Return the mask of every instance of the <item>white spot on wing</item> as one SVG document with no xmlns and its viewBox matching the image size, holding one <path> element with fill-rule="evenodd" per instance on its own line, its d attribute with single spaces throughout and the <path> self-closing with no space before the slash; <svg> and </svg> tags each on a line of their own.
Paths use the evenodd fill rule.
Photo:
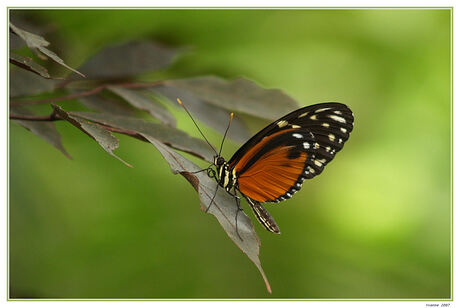
<svg viewBox="0 0 460 308">
<path fill-rule="evenodd" d="M 331 134 L 328 135 L 330 141 L 334 141 L 335 139 L 335 135 Z"/>
<path fill-rule="evenodd" d="M 341 111 L 337 110 L 333 112 L 336 114 L 340 115 L 343 113 Z"/>
<path fill-rule="evenodd" d="M 302 114 L 297 118 L 300 118 L 304 117 L 308 115 L 308 112 L 306 112 Z"/>
<path fill-rule="evenodd" d="M 318 167 L 322 167 L 322 163 L 318 160 L 316 160 L 314 161 L 315 165 L 317 165 Z"/>
<path fill-rule="evenodd" d="M 316 115 L 314 115 L 309 118 L 312 120 L 317 120 Z"/>
<path fill-rule="evenodd" d="M 314 112 L 316 113 L 324 111 L 331 109 L 332 108 L 329 107 L 325 108 L 318 109 Z"/>
<path fill-rule="evenodd" d="M 299 128 L 302 126 L 296 125 L 291 125 L 292 128 Z"/>
<path fill-rule="evenodd" d="M 303 146 L 305 149 L 309 149 L 310 148 L 310 144 L 308 142 L 304 142 L 303 145 Z"/>
<path fill-rule="evenodd" d="M 276 124 L 281 128 L 287 125 L 289 123 L 287 121 L 283 120 L 281 121 L 280 121 Z"/>
<path fill-rule="evenodd" d="M 303 138 L 303 136 L 301 134 L 295 133 L 291 135 L 294 136 L 292 137 L 298 138 L 301 139 L 299 138 Z"/>
<path fill-rule="evenodd" d="M 329 119 L 330 118 L 341 123 L 346 123 L 346 120 L 342 117 L 335 115 L 329 115 Z"/>
<path fill-rule="evenodd" d="M 346 133 L 347 133 L 347 130 L 344 128 L 340 128 L 341 132 Z"/>
<path fill-rule="evenodd" d="M 328 128 L 330 126 L 329 123 L 322 123 L 322 126 Z"/>
</svg>

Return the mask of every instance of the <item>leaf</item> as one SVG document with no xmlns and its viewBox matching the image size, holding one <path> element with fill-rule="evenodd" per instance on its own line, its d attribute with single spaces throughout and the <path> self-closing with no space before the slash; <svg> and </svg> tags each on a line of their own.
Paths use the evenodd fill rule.
<svg viewBox="0 0 460 308">
<path fill-rule="evenodd" d="M 202 211 L 209 206 L 215 190 L 218 185 L 218 191 L 213 203 L 207 212 L 216 217 L 221 226 L 230 238 L 248 257 L 256 266 L 260 272 L 266 285 L 267 290 L 271 293 L 271 288 L 267 278 L 262 268 L 259 256 L 260 241 L 254 229 L 252 222 L 244 212 L 239 212 L 238 217 L 238 232 L 237 234 L 235 220 L 238 209 L 234 198 L 207 176 L 205 172 L 197 173 L 193 174 L 192 172 L 202 169 L 190 161 L 149 135 L 144 134 L 144 137 L 148 139 L 160 152 L 170 166 L 171 170 L 174 174 L 180 174 L 186 178 L 198 192 L 200 198 Z"/>
<path fill-rule="evenodd" d="M 50 76 L 48 72 L 45 68 L 38 64 L 34 62 L 31 58 L 12 53 L 10 51 L 10 62 L 22 68 L 37 74 L 45 78 L 50 78 Z"/>
<path fill-rule="evenodd" d="M 291 98 L 280 90 L 274 89 L 265 89 L 259 86 L 255 83 L 246 79 L 240 78 L 232 81 L 228 81 L 215 76 L 205 76 L 186 79 L 164 81 L 166 85 L 175 88 L 185 90 L 198 99 L 213 105 L 235 112 L 239 112 L 270 120 L 275 120 L 284 115 L 298 108 L 298 104 Z"/>
<path fill-rule="evenodd" d="M 29 71 L 23 69 L 17 68 L 10 68 L 10 79 L 9 77 L 10 84 L 9 93 L 10 97 L 16 97 L 30 95 L 34 95 L 46 92 L 50 92 L 53 91 L 56 83 L 54 80 L 48 79 L 43 78 Z"/>
<path fill-rule="evenodd" d="M 15 120 L 13 121 L 17 123 L 30 131 L 34 134 L 43 139 L 60 151 L 68 158 L 73 159 L 68 153 L 63 146 L 61 142 L 61 137 L 56 128 L 55 123 L 51 122 L 29 121 Z M 21 115 L 35 115 L 23 107 L 15 106 L 10 106 L 10 111 L 16 114 Z"/>
<path fill-rule="evenodd" d="M 153 102 L 153 100 L 149 98 L 141 91 L 131 90 L 115 86 L 109 86 L 108 89 L 123 98 L 133 106 L 137 108 L 148 112 L 155 118 L 159 120 L 164 124 L 175 127 L 176 123 L 175 119 L 167 109 L 157 103 Z"/>
<path fill-rule="evenodd" d="M 141 73 L 148 72 L 164 68 L 171 64 L 173 60 L 177 55 L 178 49 L 170 48 L 165 47 L 149 41 L 132 41 L 125 43 L 107 47 L 87 60 L 79 69 L 90 78 L 95 79 L 115 79 L 137 75 Z"/>
<path fill-rule="evenodd" d="M 13 33 L 10 33 L 9 38 L 9 46 L 10 50 L 16 50 L 21 48 L 26 45 L 25 44 L 24 40 L 23 40 L 17 35 Z"/>
<path fill-rule="evenodd" d="M 194 155 L 209 162 L 213 161 L 214 152 L 210 148 L 203 140 L 189 136 L 189 135 L 182 131 L 172 127 L 157 123 L 148 122 L 138 118 L 126 117 L 106 114 L 83 112 L 71 112 L 71 114 L 97 123 L 115 128 L 136 132 L 140 135 L 148 135 L 174 148 Z"/>
<path fill-rule="evenodd" d="M 111 114 L 125 116 L 135 116 L 136 110 L 126 103 L 125 102 L 110 98 L 100 95 L 93 95 L 89 96 L 85 96 L 77 98 L 80 102 L 89 108 L 99 111 Z M 70 93 L 76 94 L 79 92 L 73 91 Z"/>
<path fill-rule="evenodd" d="M 229 116 L 230 112 L 224 109 L 207 103 L 197 98 L 184 90 L 168 86 L 161 85 L 151 89 L 156 94 L 158 94 L 168 99 L 173 106 L 180 108 L 176 100 L 179 97 L 195 118 L 201 121 L 212 128 L 216 129 L 220 133 L 224 134 L 229 120 Z M 251 133 L 239 116 L 234 116 L 233 120 L 227 136 L 236 142 L 243 143 L 251 137 Z"/>
<path fill-rule="evenodd" d="M 25 41 L 28 47 L 33 51 L 38 50 L 42 53 L 50 58 L 59 64 L 76 73 L 84 77 L 86 77 L 76 70 L 65 64 L 63 60 L 56 55 L 56 54 L 49 49 L 45 48 L 51 44 L 42 37 L 32 33 L 28 32 L 17 27 L 10 22 L 9 25 L 11 30 Z"/>
<path fill-rule="evenodd" d="M 55 113 L 59 115 L 59 116 L 84 132 L 90 137 L 96 141 L 105 151 L 119 160 L 129 167 L 133 167 L 112 152 L 118 147 L 119 143 L 117 138 L 115 137 L 108 131 L 99 125 L 88 121 L 69 112 L 64 111 L 62 108 L 56 105 L 52 105 Z"/>
</svg>

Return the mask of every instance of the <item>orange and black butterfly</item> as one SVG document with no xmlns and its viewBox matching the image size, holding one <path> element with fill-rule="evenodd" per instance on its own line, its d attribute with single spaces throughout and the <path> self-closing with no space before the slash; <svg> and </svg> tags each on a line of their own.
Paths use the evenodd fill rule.
<svg viewBox="0 0 460 308">
<path fill-rule="evenodd" d="M 299 190 L 306 179 L 310 179 L 320 174 L 327 165 L 343 147 L 353 129 L 354 116 L 352 112 L 346 105 L 339 103 L 321 103 L 298 109 L 284 116 L 270 124 L 247 141 L 233 156 L 228 162 L 216 152 L 213 165 L 217 171 L 207 168 L 208 175 L 215 178 L 220 186 L 235 197 L 239 208 L 239 201 L 238 192 L 247 200 L 259 222 L 269 231 L 279 234 L 280 230 L 275 221 L 261 203 L 270 202 L 277 203 L 290 198 Z M 222 140 L 221 151 L 224 140 Z"/>
</svg>

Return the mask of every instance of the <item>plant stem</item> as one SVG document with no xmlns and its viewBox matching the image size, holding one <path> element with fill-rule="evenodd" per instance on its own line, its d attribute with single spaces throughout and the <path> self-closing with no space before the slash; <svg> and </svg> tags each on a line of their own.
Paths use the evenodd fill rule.
<svg viewBox="0 0 460 308">
<path fill-rule="evenodd" d="M 53 113 L 49 115 L 45 116 L 37 116 L 25 115 L 21 115 L 10 113 L 9 118 L 11 120 L 17 120 L 36 121 L 55 121 L 62 120 L 62 118 L 57 114 Z"/>
<path fill-rule="evenodd" d="M 63 120 L 65 120 L 58 115 L 59 114 L 53 113 L 52 114 L 45 116 L 38 116 L 22 115 L 14 114 L 10 113 L 9 118 L 11 120 L 34 121 L 45 122 L 49 122 Z M 131 136 L 143 141 L 148 141 L 142 136 L 134 131 L 117 128 L 98 123 L 94 123 L 109 131 L 126 135 Z"/>
<path fill-rule="evenodd" d="M 129 83 L 111 84 L 107 84 L 101 85 L 92 89 L 85 91 L 64 96 L 52 98 L 36 100 L 22 101 L 10 101 L 10 104 L 15 106 L 24 105 L 31 105 L 56 102 L 74 99 L 77 98 L 90 96 L 95 95 L 99 93 L 103 90 L 111 86 L 115 86 L 130 89 L 146 88 L 153 87 L 159 85 L 163 83 L 161 80 L 157 82 L 141 83 Z"/>
</svg>

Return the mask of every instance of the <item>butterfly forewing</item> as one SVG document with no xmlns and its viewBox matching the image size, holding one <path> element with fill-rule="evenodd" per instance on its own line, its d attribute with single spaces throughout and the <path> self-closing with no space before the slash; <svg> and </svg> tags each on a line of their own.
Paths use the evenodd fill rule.
<svg viewBox="0 0 460 308">
<path fill-rule="evenodd" d="M 237 172 L 239 189 L 242 194 L 260 202 L 278 202 L 289 198 L 299 190 L 304 180 L 311 178 L 321 173 L 325 167 L 343 147 L 353 128 L 353 114 L 347 106 L 339 103 L 324 103 L 301 108 L 287 115 L 272 123 L 262 130 L 241 147 L 229 161 L 229 166 Z"/>
<path fill-rule="evenodd" d="M 294 128 L 304 128 L 310 131 L 314 134 L 323 135 L 326 142 L 329 143 L 329 132 L 335 135 L 342 136 L 343 143 L 347 140 L 353 128 L 353 114 L 349 108 L 345 105 L 340 103 L 322 103 L 301 108 L 286 115 L 270 124 L 260 131 L 245 143 L 233 156 L 229 161 L 230 165 L 241 159 L 247 152 L 250 149 L 263 139 L 279 131 Z M 339 144 L 337 138 L 337 142 L 332 141 L 331 143 L 340 149 L 344 146 Z M 330 130 L 322 124 L 328 123 Z M 344 123 L 342 119 L 346 120 Z"/>
</svg>

